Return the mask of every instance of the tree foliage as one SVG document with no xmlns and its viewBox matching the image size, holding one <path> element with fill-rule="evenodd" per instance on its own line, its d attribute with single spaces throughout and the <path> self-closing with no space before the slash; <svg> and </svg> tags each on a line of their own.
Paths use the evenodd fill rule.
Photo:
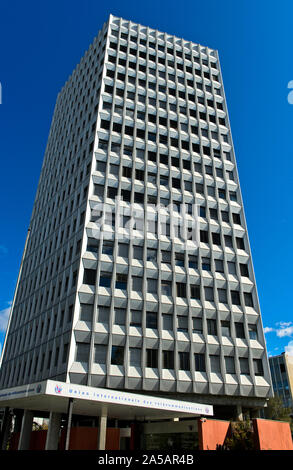
<svg viewBox="0 0 293 470">
<path fill-rule="evenodd" d="M 251 422 L 248 420 L 236 422 L 231 423 L 231 437 L 225 439 L 224 446 L 226 450 L 235 450 L 239 451 L 254 450 L 255 447 L 253 431 Z"/>
</svg>

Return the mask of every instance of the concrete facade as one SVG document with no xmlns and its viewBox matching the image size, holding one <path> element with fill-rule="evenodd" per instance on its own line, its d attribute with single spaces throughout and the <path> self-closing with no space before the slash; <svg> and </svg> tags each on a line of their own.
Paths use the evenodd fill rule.
<svg viewBox="0 0 293 470">
<path fill-rule="evenodd" d="M 240 420 L 243 406 L 251 410 L 261 408 L 272 394 L 271 381 L 251 254 L 219 60 L 217 51 L 111 15 L 58 95 L 35 201 L 7 334 L 1 359 L 0 390 L 30 384 L 49 379 L 83 386 L 125 390 L 220 406 L 233 405 Z M 57 409 L 50 409 L 52 422 L 49 429 L 47 447 L 55 440 L 53 429 Z M 105 435 L 99 438 L 99 446 L 105 446 Z M 105 427 L 106 416 L 101 419 L 101 429 Z M 21 447 L 28 444 L 21 434 Z M 27 413 L 22 426 L 30 419 Z"/>
</svg>

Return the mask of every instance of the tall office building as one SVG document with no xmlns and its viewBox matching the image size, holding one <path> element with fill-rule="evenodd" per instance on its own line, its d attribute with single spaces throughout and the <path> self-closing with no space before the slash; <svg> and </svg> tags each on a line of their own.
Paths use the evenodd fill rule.
<svg viewBox="0 0 293 470">
<path fill-rule="evenodd" d="M 269 363 L 271 372 L 272 382 L 274 393 L 282 399 L 284 407 L 293 409 L 293 357 L 287 353 L 283 352 L 282 354 L 270 357 L 269 358 Z"/>
<path fill-rule="evenodd" d="M 51 380 L 83 386 L 120 390 L 214 405 L 215 416 L 232 416 L 232 407 L 241 415 L 241 406 L 251 410 L 263 407 L 271 392 L 271 381 L 251 255 L 218 55 L 217 51 L 111 15 L 58 95 L 36 196 L 2 358 L 0 388 L 5 389 Z"/>
</svg>

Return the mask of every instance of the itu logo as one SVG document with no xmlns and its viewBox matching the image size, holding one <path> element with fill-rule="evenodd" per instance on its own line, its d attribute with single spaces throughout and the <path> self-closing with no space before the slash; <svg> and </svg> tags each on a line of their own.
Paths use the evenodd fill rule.
<svg viewBox="0 0 293 470">
<path fill-rule="evenodd" d="M 209 409 L 207 406 L 205 409 L 206 414 L 208 414 L 210 410 Z"/>
<path fill-rule="evenodd" d="M 62 392 L 62 387 L 59 387 L 57 384 L 55 387 L 55 391 L 58 395 L 59 394 Z"/>
</svg>

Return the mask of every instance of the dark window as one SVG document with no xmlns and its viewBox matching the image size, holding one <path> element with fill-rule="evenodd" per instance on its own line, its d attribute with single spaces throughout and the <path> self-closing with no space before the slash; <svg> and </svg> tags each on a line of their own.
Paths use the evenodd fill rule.
<svg viewBox="0 0 293 470">
<path fill-rule="evenodd" d="M 206 371 L 205 362 L 205 355 L 203 354 L 194 354 L 195 366 L 195 371 L 201 372 L 205 372 Z"/>
<path fill-rule="evenodd" d="M 85 269 L 84 271 L 84 275 L 83 282 L 85 284 L 91 285 L 95 285 L 96 279 L 96 270 L 89 269 Z"/>
<path fill-rule="evenodd" d="M 146 367 L 157 368 L 158 366 L 158 351 L 155 349 L 148 349 L 146 350 L 147 356 L 147 360 Z"/>
<path fill-rule="evenodd" d="M 190 356 L 189 352 L 179 352 L 179 369 L 182 370 L 190 370 Z"/>
<path fill-rule="evenodd" d="M 123 365 L 124 359 L 124 347 L 118 346 L 112 346 L 111 359 L 111 364 L 116 365 Z"/>
<path fill-rule="evenodd" d="M 146 327 L 148 328 L 157 329 L 157 313 L 155 312 L 146 312 Z"/>
<path fill-rule="evenodd" d="M 174 369 L 174 351 L 163 351 L 163 368 L 168 369 Z"/>
</svg>

